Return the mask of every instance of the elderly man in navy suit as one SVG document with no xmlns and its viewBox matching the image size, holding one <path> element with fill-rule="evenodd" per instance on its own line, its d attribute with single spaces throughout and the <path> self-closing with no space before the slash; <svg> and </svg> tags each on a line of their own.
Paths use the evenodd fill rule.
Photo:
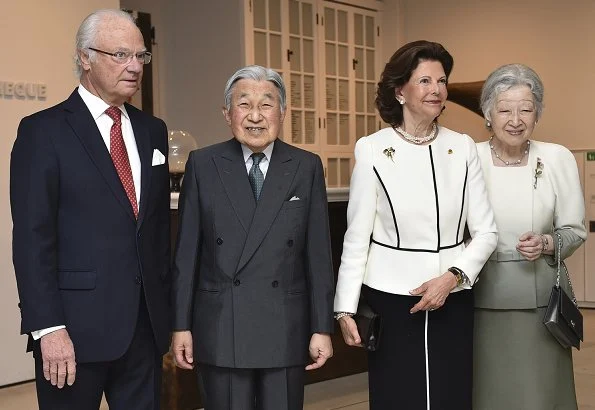
<svg viewBox="0 0 595 410">
<path fill-rule="evenodd" d="M 333 282 L 327 202 L 322 163 L 316 155 L 291 146 L 278 139 L 285 114 L 285 89 L 281 76 L 272 70 L 257 66 L 248 66 L 237 71 L 227 82 L 223 112 L 235 138 L 191 153 L 187 164 L 180 202 L 180 226 L 173 272 L 174 333 L 172 347 L 178 367 L 189 368 L 198 363 L 207 410 L 302 410 L 303 404 L 304 366 L 308 369 L 320 368 L 332 354 L 330 335 L 333 329 Z"/>
<path fill-rule="evenodd" d="M 22 119 L 12 152 L 10 174 L 10 190 L 13 221 L 13 254 L 22 318 L 21 333 L 30 335 L 29 349 L 34 353 L 39 409 L 98 409 L 104 392 L 111 409 L 159 409 L 161 355 L 166 352 L 169 341 L 169 182 L 167 164 L 167 131 L 164 122 L 140 111 L 126 103 L 139 88 L 144 65 L 150 62 L 151 54 L 146 50 L 142 35 L 129 14 L 118 10 L 99 10 L 82 21 L 76 37 L 76 60 L 81 83 L 65 102 Z"/>
</svg>

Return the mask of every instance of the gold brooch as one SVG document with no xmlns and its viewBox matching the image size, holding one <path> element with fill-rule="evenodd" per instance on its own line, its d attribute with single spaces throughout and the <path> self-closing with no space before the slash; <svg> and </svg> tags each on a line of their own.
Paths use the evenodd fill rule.
<svg viewBox="0 0 595 410">
<path fill-rule="evenodd" d="M 393 155 L 395 151 L 393 147 L 391 146 L 392 147 L 385 148 L 383 151 L 384 155 L 386 155 L 390 160 L 394 162 Z"/>
</svg>

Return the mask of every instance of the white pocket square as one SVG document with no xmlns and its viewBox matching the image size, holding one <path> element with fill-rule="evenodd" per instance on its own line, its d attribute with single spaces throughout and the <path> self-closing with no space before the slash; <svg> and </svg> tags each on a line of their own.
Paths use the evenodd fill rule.
<svg viewBox="0 0 595 410">
<path fill-rule="evenodd" d="M 156 166 L 161 165 L 165 163 L 165 157 L 158 149 L 154 149 L 152 159 L 152 166 Z"/>
<path fill-rule="evenodd" d="M 300 198 L 296 196 L 292 196 L 294 197 L 291 197 L 289 201 L 296 201 L 300 200 Z"/>
</svg>

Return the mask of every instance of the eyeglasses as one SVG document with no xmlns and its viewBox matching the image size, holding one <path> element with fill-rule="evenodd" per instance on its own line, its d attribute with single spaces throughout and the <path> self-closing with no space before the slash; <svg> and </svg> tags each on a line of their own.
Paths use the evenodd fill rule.
<svg viewBox="0 0 595 410">
<path fill-rule="evenodd" d="M 145 51 L 137 53 L 118 51 L 112 53 L 97 49 L 96 48 L 88 47 L 89 50 L 92 50 L 112 57 L 112 60 L 119 64 L 125 65 L 130 63 L 134 56 L 140 64 L 147 64 L 151 63 L 152 53 Z"/>
</svg>

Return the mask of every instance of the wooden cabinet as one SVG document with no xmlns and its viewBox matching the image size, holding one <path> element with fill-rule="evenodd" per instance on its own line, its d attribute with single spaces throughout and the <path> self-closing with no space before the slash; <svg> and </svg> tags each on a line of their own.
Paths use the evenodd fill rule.
<svg viewBox="0 0 595 410">
<path fill-rule="evenodd" d="M 246 0 L 245 30 L 246 38 L 246 60 L 248 64 L 256 64 L 273 68 L 283 76 L 287 89 L 287 110 L 282 139 L 292 144 L 320 155 L 324 165 L 327 187 L 348 187 L 353 163 L 353 152 L 355 141 L 362 136 L 370 134 L 380 129 L 381 123 L 374 104 L 377 83 L 380 73 L 380 36 L 379 13 L 382 2 L 371 0 L 357 0 L 342 2 L 318 0 Z"/>
</svg>

